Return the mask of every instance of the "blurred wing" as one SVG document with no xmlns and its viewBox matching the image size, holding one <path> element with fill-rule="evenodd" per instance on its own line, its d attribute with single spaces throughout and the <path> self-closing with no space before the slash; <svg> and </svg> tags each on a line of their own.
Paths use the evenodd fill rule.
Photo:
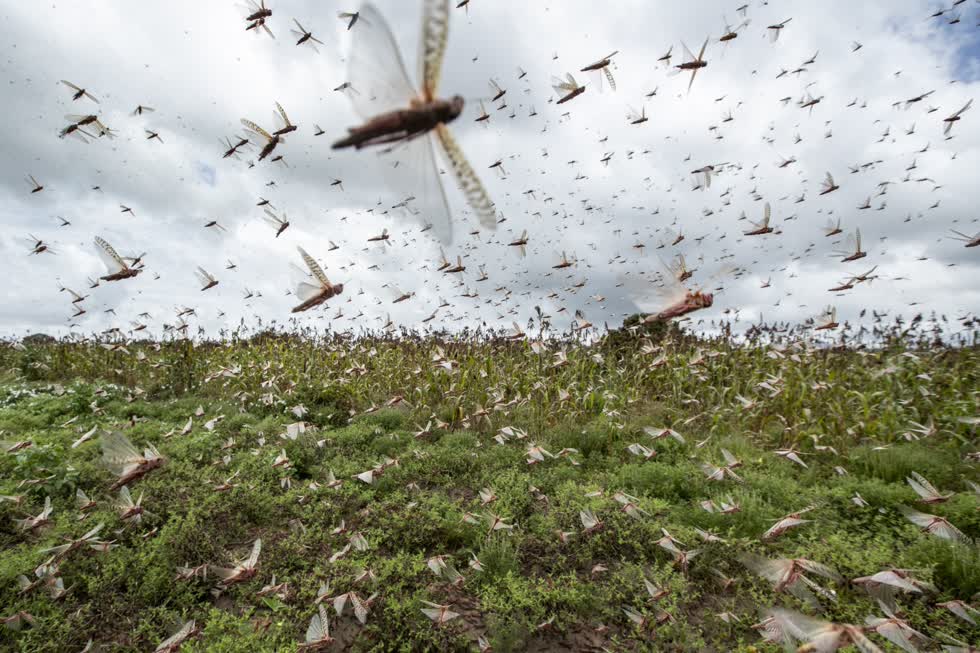
<svg viewBox="0 0 980 653">
<path fill-rule="evenodd" d="M 300 301 L 304 302 L 310 300 L 324 290 L 306 282 L 299 282 L 294 290 L 294 293 Z"/>
<path fill-rule="evenodd" d="M 428 99 L 434 98 L 440 81 L 442 64 L 448 41 L 449 19 L 449 0 L 425 0 L 420 44 L 419 61 L 419 73 L 424 95 Z"/>
<path fill-rule="evenodd" d="M 842 577 L 835 571 L 831 568 L 823 564 L 808 559 L 806 560 L 799 560 L 798 564 L 809 572 L 817 574 L 829 579 L 837 581 L 843 581 Z"/>
<path fill-rule="evenodd" d="M 453 232 L 450 210 L 436 159 L 432 137 L 425 134 L 382 151 L 385 188 L 389 194 L 388 199 L 404 204 L 400 209 L 406 211 L 417 224 L 431 224 L 433 232 L 444 246 L 452 244 Z M 407 194 L 415 197 L 408 203 L 400 202 Z"/>
<path fill-rule="evenodd" d="M 602 69 L 603 72 L 610 86 L 611 90 L 616 91 L 616 83 L 614 78 L 611 72 L 607 66 Z"/>
<path fill-rule="evenodd" d="M 482 183 L 449 130 L 444 124 L 439 124 L 436 129 L 440 141 L 449 160 L 458 184 L 466 197 L 468 203 L 479 219 L 482 226 L 487 229 L 492 230 L 496 229 L 496 215 L 494 205 Z"/>
<path fill-rule="evenodd" d="M 254 568 L 257 564 L 259 555 L 261 551 L 262 543 L 261 539 L 256 539 L 253 545 L 253 547 L 245 566 L 249 568 Z"/>
<path fill-rule="evenodd" d="M 683 285 L 671 276 L 666 278 L 664 286 L 658 286 L 652 278 L 634 277 L 621 276 L 617 279 L 622 284 L 627 296 L 642 313 L 656 313 L 664 308 L 681 300 L 686 296 L 687 292 Z"/>
<path fill-rule="evenodd" d="M 114 273 L 127 267 L 123 260 L 109 243 L 100 237 L 95 237 L 94 241 L 96 245 L 96 249 L 101 259 L 108 269 L 110 273 Z"/>
<path fill-rule="evenodd" d="M 681 44 L 686 58 L 686 62 L 691 62 L 696 60 L 696 58 L 683 41 Z"/>
<path fill-rule="evenodd" d="M 352 596 L 352 605 L 356 618 L 363 624 L 367 623 L 366 622 L 369 611 L 367 604 L 363 601 L 354 593 Z"/>
<path fill-rule="evenodd" d="M 702 281 L 696 285 L 696 289 L 708 289 L 708 286 L 718 284 L 734 276 L 738 269 L 735 265 L 724 265 Z"/>
<path fill-rule="evenodd" d="M 805 642 L 812 640 L 815 635 L 825 628 L 827 622 L 821 621 L 793 611 L 782 609 L 773 609 L 770 613 L 783 630 L 798 640 Z"/>
<path fill-rule="evenodd" d="M 103 453 L 103 462 L 115 473 L 132 463 L 142 460 L 142 456 L 126 436 L 117 431 L 107 433 L 103 434 L 101 441 Z"/>
<path fill-rule="evenodd" d="M 557 95 L 562 96 L 574 89 L 568 88 L 568 82 L 557 77 L 552 77 L 552 87 Z"/>
<path fill-rule="evenodd" d="M 304 250 L 300 247 L 297 246 L 297 248 L 307 266 L 315 277 L 325 286 L 331 285 L 328 279 L 322 269 L 314 259 Z"/>
<path fill-rule="evenodd" d="M 903 505 L 898 506 L 898 508 L 907 519 L 918 526 L 925 528 L 931 525 L 935 517 L 934 515 L 923 513 Z"/>
<path fill-rule="evenodd" d="M 290 125 L 292 124 L 289 119 L 286 113 L 282 107 L 280 103 L 276 102 L 276 106 L 277 110 L 285 124 L 286 125 Z"/>
<path fill-rule="evenodd" d="M 283 220 L 267 209 L 263 218 L 266 222 L 274 228 L 277 228 L 283 225 Z"/>
<path fill-rule="evenodd" d="M 126 508 L 133 507 L 134 504 L 128 486 L 125 485 L 120 488 L 119 495 L 119 501 L 120 505 Z"/>
<path fill-rule="evenodd" d="M 95 527 L 84 535 L 82 536 L 81 540 L 88 540 L 95 537 L 101 530 L 104 526 L 104 523 L 100 523 Z"/>
<path fill-rule="evenodd" d="M 388 24 L 381 13 L 372 4 L 367 4 L 360 10 L 364 25 L 353 34 L 348 64 L 348 80 L 359 93 L 349 94 L 354 110 L 365 120 L 395 109 L 406 108 L 417 95 L 409 76 L 396 41 Z"/>
<path fill-rule="evenodd" d="M 213 565 L 209 565 L 208 569 L 217 576 L 222 579 L 227 579 L 234 575 L 237 571 L 237 569 L 233 568 L 218 567 Z"/>
<path fill-rule="evenodd" d="M 195 621 L 189 621 L 179 630 L 170 637 L 160 643 L 156 649 L 156 651 L 162 651 L 169 650 L 175 644 L 184 640 L 190 632 L 195 626 Z"/>
<path fill-rule="evenodd" d="M 329 636 L 329 619 L 325 610 L 321 604 L 318 608 L 318 614 L 314 615 L 310 622 L 306 635 L 306 643 L 318 642 Z"/>
<path fill-rule="evenodd" d="M 272 136 L 262 128 L 253 122 L 249 120 L 245 119 L 241 119 L 241 123 L 249 130 L 253 132 L 257 135 L 267 140 L 272 140 Z"/>
<path fill-rule="evenodd" d="M 773 583 L 778 583 L 782 578 L 786 569 L 785 563 L 780 560 L 769 560 L 753 553 L 745 553 L 738 558 L 747 568 Z"/>
</svg>

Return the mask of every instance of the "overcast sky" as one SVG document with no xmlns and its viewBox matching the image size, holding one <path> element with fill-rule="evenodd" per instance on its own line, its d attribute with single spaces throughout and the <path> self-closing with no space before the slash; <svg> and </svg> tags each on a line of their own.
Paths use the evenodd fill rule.
<svg viewBox="0 0 980 653">
<path fill-rule="evenodd" d="M 376 151 L 331 151 L 330 144 L 362 120 L 337 86 L 348 80 L 347 53 L 377 25 L 356 24 L 350 32 L 336 14 L 357 6 L 310 0 L 268 0 L 275 39 L 245 29 L 244 13 L 233 2 L 108 2 L 4 3 L 0 6 L 0 82 L 5 90 L 0 189 L 0 269 L 8 289 L 0 311 L 0 336 L 125 328 L 144 311 L 152 329 L 174 321 L 180 307 L 196 308 L 192 329 L 292 318 L 290 263 L 300 264 L 297 244 L 315 256 L 345 293 L 299 319 L 336 330 L 381 327 L 389 313 L 396 325 L 458 328 L 463 325 L 524 323 L 538 304 L 564 329 L 578 308 L 594 323 L 616 325 L 635 307 L 618 281 L 656 272 L 679 253 L 697 270 L 691 283 L 720 291 L 712 308 L 690 316 L 697 322 L 738 317 L 741 327 L 763 318 L 799 323 L 831 305 L 855 324 L 862 308 L 908 315 L 935 310 L 956 318 L 980 311 L 980 251 L 951 238 L 951 228 L 970 235 L 979 231 L 977 172 L 980 167 L 980 106 L 965 112 L 945 139 L 942 121 L 975 97 L 980 77 L 980 5 L 972 0 L 938 18 L 928 18 L 942 5 L 910 0 L 751 1 L 737 39 L 719 44 L 725 23 L 742 24 L 738 0 L 691 3 L 471 0 L 468 10 L 451 8 L 451 28 L 439 96 L 463 95 L 468 105 L 451 129 L 504 219 L 493 232 L 479 227 L 441 158 L 438 163 L 453 214 L 454 240 L 445 254 L 462 257 L 466 271 L 452 276 L 437 271 L 440 244 L 399 201 L 422 192 L 410 180 L 423 177 L 405 148 L 383 157 Z M 219 139 L 241 133 L 243 116 L 270 130 L 277 100 L 300 129 L 275 150 L 289 165 L 256 160 L 257 148 L 226 160 Z M 414 82 L 422 2 L 379 0 Z M 87 279 L 106 274 L 92 241 L 99 234 L 124 255 L 144 254 L 145 274 L 90 289 Z M 87 143 L 57 137 L 69 114 L 97 113 L 119 136 Z M 687 94 L 689 74 L 672 75 L 658 59 L 673 46 L 672 66 L 684 61 L 682 41 L 696 52 L 710 35 L 703 68 Z M 550 78 L 571 71 L 586 93 L 558 107 Z M 613 51 L 614 92 L 580 69 Z M 868 256 L 847 264 L 832 255 L 858 227 Z M 259 197 L 267 198 L 292 224 L 279 238 L 262 217 Z M 776 234 L 743 237 L 750 220 L 760 220 L 768 201 Z M 726 162 L 708 189 L 692 190 L 692 170 Z M 876 279 L 839 294 L 827 290 L 875 266 Z M 294 17 L 323 42 L 318 51 L 296 44 Z M 201 265 L 219 279 L 219 285 L 202 293 L 193 270 Z M 85 88 L 101 101 L 74 100 L 62 78 Z M 526 259 L 508 246 L 525 228 L 530 238 Z M 490 102 L 492 77 L 507 91 L 503 110 Z M 78 318 L 62 285 L 88 296 Z M 841 189 L 821 197 L 821 181 L 829 170 Z M 820 228 L 839 217 L 845 234 L 828 238 Z M 648 121 L 634 126 L 626 117 L 630 108 L 645 110 Z M 710 278 L 728 264 L 742 268 L 737 278 Z M 789 20 L 776 43 L 769 40 L 767 26 Z M 55 252 L 33 255 L 31 233 Z M 388 285 L 417 295 L 398 305 Z M 807 93 L 822 100 L 810 110 L 797 105 Z M 390 245 L 366 242 L 387 227 Z M 554 271 L 563 251 L 577 263 Z M 905 99 L 935 91 L 906 110 Z M 28 173 L 45 187 L 31 194 Z M 491 118 L 479 123 L 481 97 Z M 667 228 L 686 236 L 675 247 Z M 156 111 L 131 115 L 140 103 Z M 228 231 L 203 227 L 215 219 Z M 500 159 L 505 175 L 489 167 Z"/>
</svg>

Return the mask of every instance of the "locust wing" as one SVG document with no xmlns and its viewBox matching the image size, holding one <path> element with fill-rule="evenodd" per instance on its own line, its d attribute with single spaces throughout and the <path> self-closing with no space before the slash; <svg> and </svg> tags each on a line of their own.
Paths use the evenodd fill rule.
<svg viewBox="0 0 980 653">
<path fill-rule="evenodd" d="M 329 618 L 322 604 L 318 606 L 318 613 L 314 615 L 310 622 L 305 637 L 306 643 L 315 643 L 323 641 L 329 638 Z"/>
<path fill-rule="evenodd" d="M 128 267 L 113 247 L 106 241 L 102 238 L 97 236 L 94 240 L 97 252 L 110 273 L 113 274 L 125 269 Z"/>
<path fill-rule="evenodd" d="M 664 275 L 664 283 L 660 285 L 649 275 L 643 277 L 621 275 L 618 280 L 624 289 L 627 296 L 641 312 L 651 314 L 659 313 L 663 309 L 684 299 L 687 294 L 687 290 L 682 283 L 676 280 L 673 275 Z"/>
<path fill-rule="evenodd" d="M 424 97 L 430 100 L 434 98 L 439 85 L 444 55 L 447 47 L 448 39 L 450 8 L 448 0 L 425 0 L 424 5 L 419 55 L 419 79 L 421 80 Z"/>
<path fill-rule="evenodd" d="M 250 569 L 255 568 L 258 562 L 258 558 L 262 547 L 262 542 L 260 538 L 257 538 L 254 543 L 249 557 L 244 564 L 245 567 Z"/>
<path fill-rule="evenodd" d="M 155 651 L 155 652 L 170 651 L 174 645 L 184 641 L 195 628 L 195 621 L 193 620 L 187 622 L 174 634 L 159 644 Z"/>
<path fill-rule="evenodd" d="M 272 136 L 262 128 L 253 122 L 244 118 L 240 120 L 242 124 L 246 129 L 267 141 L 273 140 Z"/>
<path fill-rule="evenodd" d="M 355 110 L 362 119 L 367 120 L 391 110 L 407 108 L 418 95 L 408 74 L 403 58 L 389 26 L 381 13 L 372 4 L 365 4 L 360 11 L 363 27 L 353 34 L 348 64 L 348 82 L 361 93 L 348 95 Z"/>
<path fill-rule="evenodd" d="M 103 434 L 101 441 L 103 453 L 103 462 L 113 474 L 122 475 L 133 465 L 141 463 L 144 459 L 129 439 L 119 431 L 114 431 Z"/>
<path fill-rule="evenodd" d="M 496 214 L 494 205 L 482 183 L 449 130 L 445 125 L 441 124 L 435 129 L 456 178 L 457 182 L 464 194 L 468 203 L 477 216 L 482 226 L 487 229 L 492 230 L 496 229 Z"/>
<path fill-rule="evenodd" d="M 616 83 L 611 71 L 610 71 L 608 65 L 602 69 L 602 71 L 612 91 L 616 91 Z"/>
<path fill-rule="evenodd" d="M 362 625 L 366 623 L 369 612 L 368 602 L 363 600 L 356 594 L 351 594 L 351 600 L 355 616 Z"/>
<path fill-rule="evenodd" d="M 305 302 L 320 294 L 324 288 L 318 284 L 311 283 L 312 279 L 310 273 L 304 271 L 294 264 L 290 264 L 290 268 L 291 276 L 294 281 L 294 288 L 293 293 L 301 302 Z"/>
<path fill-rule="evenodd" d="M 297 249 L 310 271 L 321 283 L 325 288 L 331 285 L 327 277 L 318 263 L 301 247 L 297 246 Z"/>
<path fill-rule="evenodd" d="M 279 129 L 280 129 L 292 126 L 292 124 L 283 108 L 279 102 L 276 102 L 276 112 L 274 112 L 274 116 L 275 120 L 279 125 Z"/>
<path fill-rule="evenodd" d="M 577 89 L 578 85 L 571 73 L 566 73 L 566 78 L 562 79 L 558 77 L 552 77 L 552 86 L 557 95 L 563 96 Z"/>
</svg>

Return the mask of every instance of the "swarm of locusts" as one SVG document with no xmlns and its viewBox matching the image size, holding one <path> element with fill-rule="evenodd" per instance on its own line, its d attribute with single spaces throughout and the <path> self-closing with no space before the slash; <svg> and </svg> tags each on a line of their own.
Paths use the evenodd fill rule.
<svg viewBox="0 0 980 653">
<path fill-rule="evenodd" d="M 56 641 L 60 650 L 83 650 L 87 643 L 123 650 L 203 650 L 242 640 L 253 650 L 365 650 L 403 640 L 431 650 L 504 649 L 508 646 L 589 650 L 729 650 L 734 640 L 759 649 L 831 650 L 858 642 L 863 650 L 971 650 L 965 642 L 979 641 L 980 552 L 978 354 L 973 341 L 951 349 L 935 339 L 937 321 L 881 322 L 876 332 L 843 348 L 807 329 L 760 328 L 747 340 L 694 338 L 677 327 L 636 317 L 622 329 L 557 332 L 544 320 L 508 330 L 434 335 L 395 331 L 341 335 L 269 329 L 222 334 L 214 341 L 175 334 L 158 343 L 111 335 L 43 343 L 15 343 L 0 348 L 0 517 L 3 521 L 0 614 L 10 630 L 1 636 L 28 651 Z"/>
<path fill-rule="evenodd" d="M 180 306 L 159 332 L 140 303 L 138 320 L 86 336 L 0 341 L 0 651 L 976 651 L 980 641 L 980 353 L 974 316 L 862 311 L 856 325 L 837 306 L 809 310 L 803 320 L 739 327 L 739 310 L 714 305 L 726 283 L 748 279 L 790 231 L 839 247 L 839 264 L 880 256 L 883 239 L 851 216 L 820 208 L 824 231 L 785 210 L 858 183 L 829 171 L 801 169 L 798 194 L 766 198 L 755 187 L 738 201 L 760 202 L 720 258 L 675 249 L 687 236 L 651 218 L 630 246 L 642 257 L 646 247 L 670 252 L 657 262 L 616 255 L 589 263 L 570 249 L 544 254 L 540 211 L 507 221 L 451 130 L 469 101 L 441 88 L 453 3 L 424 0 L 415 79 L 383 14 L 370 3 L 337 14 L 351 48 L 345 59 L 348 78 L 333 89 L 349 99 L 359 124 L 334 126 L 334 156 L 385 158 L 389 173 L 415 176 L 399 202 L 376 213 L 407 215 L 419 227 L 374 230 L 359 246 L 386 252 L 425 239 L 439 240 L 439 258 L 418 256 L 417 269 L 384 270 L 387 303 L 338 273 L 358 276 L 355 260 L 336 271 L 294 242 L 296 282 L 288 292 L 292 319 L 214 333 L 190 325 L 198 309 Z M 237 118 L 245 132 L 221 138 L 221 157 L 284 170 L 309 126 L 276 100 L 272 121 Z M 567 124 L 576 110 L 606 88 L 622 89 L 633 54 L 617 50 L 553 79 L 549 126 Z M 682 61 L 671 63 L 673 46 L 647 68 L 664 65 L 689 93 L 750 35 L 749 6 L 694 53 L 681 41 Z M 113 243 L 94 231 L 86 239 L 106 269 L 87 284 L 145 288 L 162 278 L 107 229 Z M 759 164 L 683 160 L 693 193 L 726 188 L 702 218 L 731 205 L 742 172 L 753 181 Z M 589 284 L 584 267 L 615 277 L 617 299 L 640 311 L 615 326 L 593 323 L 571 299 Z M 502 76 L 491 78 L 475 127 L 517 117 L 518 95 Z M 57 135 L 68 145 L 118 137 L 100 114 L 68 113 Z M 247 0 L 237 27 L 260 40 L 287 24 L 277 3 Z M 421 306 L 419 330 L 365 315 L 355 296 L 375 303 Z M 525 268 L 491 294 L 466 285 L 486 282 L 509 262 L 473 262 L 474 251 L 505 252 Z M 194 266 L 195 293 L 222 294 L 238 264 Z M 282 243 L 304 228 L 260 195 L 268 241 Z M 946 142 L 965 130 L 973 100 L 929 120 Z M 837 296 L 886 276 L 876 262 L 826 289 Z M 807 120 L 834 101 L 804 84 L 793 110 Z M 460 233 L 441 176 L 449 170 L 473 223 Z M 290 49 L 317 53 L 326 43 L 292 17 Z M 73 106 L 103 105 L 93 92 L 66 80 L 57 88 Z M 799 21 L 764 22 L 759 30 L 772 44 L 789 42 Z M 26 241 L 31 262 L 58 255 L 56 242 L 32 235 Z M 44 201 L 58 190 L 27 174 L 22 194 Z M 602 209 L 576 190 L 550 211 Z M 594 168 L 633 160 L 634 150 L 595 152 Z M 505 180 L 522 157 L 491 157 L 486 168 Z M 855 211 L 886 209 L 887 178 Z M 143 128 L 141 145 L 162 149 L 174 145 L 169 134 Z M 626 114 L 631 130 L 665 112 L 643 106 Z M 71 299 L 71 320 L 84 316 L 89 295 L 61 286 Z M 353 250 L 339 224 L 331 224 L 328 251 Z M 980 236 L 952 228 L 957 249 L 977 247 Z M 929 18 L 960 23 L 960 0 Z M 689 230 L 685 247 L 728 235 Z M 497 196 L 555 200 L 534 187 Z M 530 99 L 532 81 L 521 67 L 511 80 Z M 592 319 L 607 310 L 603 294 L 590 295 Z M 819 53 L 775 78 L 808 72 Z M 895 100 L 907 111 L 935 92 Z M 229 230 L 214 217 L 200 221 L 218 236 Z M 733 122 L 741 100 L 707 130 Z M 883 160 L 851 166 L 851 175 L 874 170 Z M 817 252 L 817 244 L 790 254 L 794 263 Z M 122 203 L 115 217 L 137 220 L 137 211 Z M 130 114 L 142 121 L 156 110 L 141 104 Z M 773 168 L 790 169 L 797 156 L 782 157 Z M 543 286 L 548 302 L 524 301 Z"/>
</svg>

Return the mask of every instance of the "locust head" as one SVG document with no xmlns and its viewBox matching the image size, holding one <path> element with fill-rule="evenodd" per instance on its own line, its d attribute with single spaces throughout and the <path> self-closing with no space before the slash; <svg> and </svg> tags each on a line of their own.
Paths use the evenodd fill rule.
<svg viewBox="0 0 980 653">
<path fill-rule="evenodd" d="M 458 117 L 462 112 L 465 105 L 465 101 L 463 97 L 459 95 L 454 95 L 449 101 L 445 111 L 446 113 L 444 122 L 450 122 Z"/>
<path fill-rule="evenodd" d="M 691 298 L 691 302 L 699 308 L 707 308 L 712 306 L 713 302 L 713 293 L 707 293 L 695 292 Z"/>
</svg>

